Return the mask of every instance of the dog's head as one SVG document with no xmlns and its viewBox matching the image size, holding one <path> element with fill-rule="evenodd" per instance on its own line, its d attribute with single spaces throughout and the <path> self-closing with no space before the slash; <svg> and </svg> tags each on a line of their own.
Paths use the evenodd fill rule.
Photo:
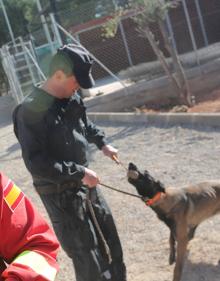
<svg viewBox="0 0 220 281">
<path fill-rule="evenodd" d="M 137 167 L 133 163 L 129 163 L 127 175 L 128 177 L 128 182 L 132 184 L 137 190 L 138 194 L 145 198 L 151 199 L 152 198 L 159 192 L 161 192 L 165 193 L 165 189 L 163 184 L 159 181 L 157 181 L 151 176 L 149 174 L 146 170 L 143 173 L 139 171 Z"/>
</svg>

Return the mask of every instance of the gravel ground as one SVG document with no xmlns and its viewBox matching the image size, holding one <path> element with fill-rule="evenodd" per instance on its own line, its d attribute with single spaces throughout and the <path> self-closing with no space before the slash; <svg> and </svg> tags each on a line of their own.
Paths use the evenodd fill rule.
<svg viewBox="0 0 220 281">
<path fill-rule="evenodd" d="M 119 155 L 121 161 L 127 165 L 131 161 L 135 163 L 140 167 L 147 170 L 156 178 L 165 184 L 179 187 L 186 184 L 211 179 L 219 179 L 220 169 L 219 163 L 220 147 L 220 129 L 200 127 L 193 128 L 187 127 L 154 127 L 142 125 L 138 126 L 129 126 L 110 124 L 100 124 L 101 128 L 105 130 L 110 142 L 120 150 Z M 167 281 L 172 279 L 173 266 L 168 266 L 168 230 L 164 224 L 158 220 L 153 211 L 136 198 L 131 197 L 103 188 L 103 192 L 112 210 L 118 229 L 124 251 L 124 255 L 128 273 L 128 281 Z M 220 256 L 220 215 L 205 222 L 198 228 L 196 237 L 189 245 L 190 252 L 184 270 L 182 281 L 215 281 L 220 280 L 220 267 L 218 263 Z M 46 212 L 32 186 L 30 176 L 24 166 L 21 156 L 21 152 L 13 133 L 11 123 L 0 123 L 0 169 L 13 179 L 27 194 L 47 219 Z M 91 166 L 99 175 L 103 183 L 110 185 L 129 192 L 135 192 L 134 188 L 127 183 L 124 169 L 103 156 L 92 147 L 91 152 Z M 57 281 L 75 281 L 74 272 L 70 261 L 62 250 L 59 255 L 61 269 L 58 275 Z"/>
</svg>

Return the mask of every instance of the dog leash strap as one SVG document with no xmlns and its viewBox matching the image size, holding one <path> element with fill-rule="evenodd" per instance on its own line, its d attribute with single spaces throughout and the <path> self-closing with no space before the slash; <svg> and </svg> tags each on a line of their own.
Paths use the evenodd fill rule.
<svg viewBox="0 0 220 281">
<path fill-rule="evenodd" d="M 91 190 L 87 189 L 86 199 L 88 207 L 94 223 L 97 231 L 103 244 L 105 251 L 106 255 L 108 259 L 109 264 L 111 264 L 112 260 L 111 252 L 106 240 L 104 236 L 102 231 L 95 214 L 92 203 L 90 197 L 90 191 Z"/>
<path fill-rule="evenodd" d="M 107 188 L 118 192 L 121 193 L 131 196 L 141 199 L 142 199 L 142 196 L 134 194 L 120 190 L 105 184 L 100 182 L 99 185 L 103 186 Z"/>
</svg>

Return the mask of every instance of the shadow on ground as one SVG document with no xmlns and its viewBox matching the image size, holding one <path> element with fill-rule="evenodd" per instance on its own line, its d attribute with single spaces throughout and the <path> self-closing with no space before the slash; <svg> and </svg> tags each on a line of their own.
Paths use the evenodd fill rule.
<svg viewBox="0 0 220 281">
<path fill-rule="evenodd" d="M 191 280 L 196 281 L 219 281 L 220 279 L 220 266 L 218 263 L 217 265 L 204 263 L 203 262 L 197 263 L 193 263 L 189 260 L 186 261 L 186 262 L 184 271 L 182 277 L 181 281 L 187 281 Z"/>
<path fill-rule="evenodd" d="M 4 96 L 0 97 L 0 129 L 11 124 L 12 122 L 12 113 L 15 106 L 15 103 L 13 99 L 9 96 Z"/>
<path fill-rule="evenodd" d="M 8 157 L 13 153 L 20 149 L 20 145 L 17 143 L 16 143 L 12 145 L 5 151 L 4 152 L 1 156 L 0 154 L 0 160 L 3 161 L 8 161 Z M 21 157 L 17 156 L 13 158 L 10 158 L 10 160 L 14 160 L 19 158 Z"/>
<path fill-rule="evenodd" d="M 4 112 L 1 112 L 0 121 L 0 129 L 7 126 L 12 124 L 12 119 L 11 114 L 4 114 Z"/>
</svg>

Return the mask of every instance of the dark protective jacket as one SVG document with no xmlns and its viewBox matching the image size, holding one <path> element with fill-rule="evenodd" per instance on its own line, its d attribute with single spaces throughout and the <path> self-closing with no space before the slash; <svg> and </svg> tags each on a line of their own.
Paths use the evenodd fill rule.
<svg viewBox="0 0 220 281">
<path fill-rule="evenodd" d="M 88 143 L 95 143 L 99 149 L 106 143 L 104 133 L 97 128 L 89 119 L 86 115 L 86 109 L 81 98 L 78 94 L 74 94 L 70 99 L 59 99 L 55 98 L 39 88 L 35 87 L 31 94 L 25 100 L 22 104 L 17 106 L 13 113 L 14 130 L 17 137 L 22 148 L 22 155 L 27 168 L 32 175 L 35 185 L 54 184 L 61 184 L 71 182 L 80 182 L 84 175 L 84 167 L 88 166 Z"/>
</svg>

